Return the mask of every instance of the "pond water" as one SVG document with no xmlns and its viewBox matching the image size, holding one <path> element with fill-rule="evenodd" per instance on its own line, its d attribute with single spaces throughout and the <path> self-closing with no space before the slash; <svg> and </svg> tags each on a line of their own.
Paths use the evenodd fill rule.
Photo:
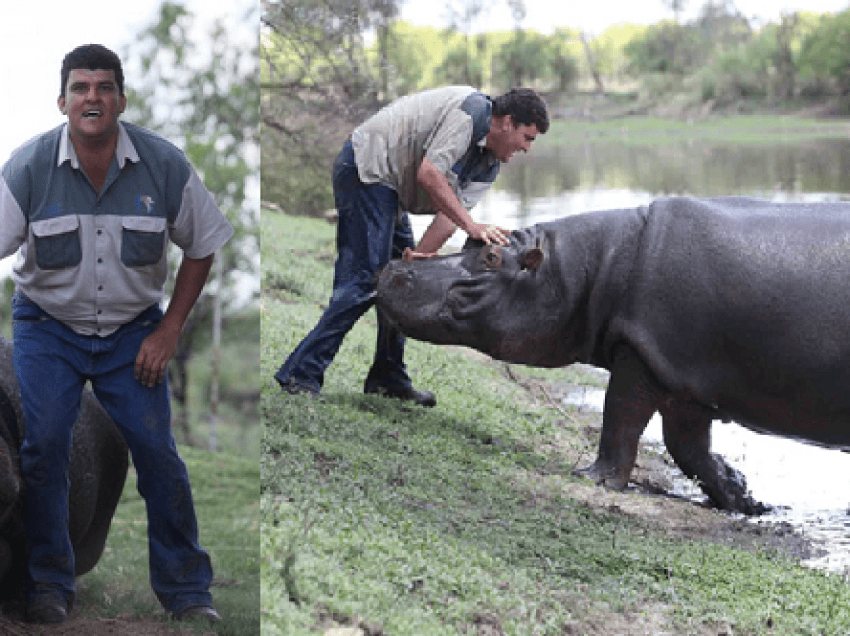
<svg viewBox="0 0 850 636">
<path fill-rule="evenodd" d="M 755 499 L 773 505 L 774 511 L 753 521 L 780 521 L 790 523 L 826 552 L 809 560 L 804 564 L 844 574 L 850 571 L 850 454 L 771 436 L 756 433 L 734 423 L 715 421 L 712 426 L 712 451 L 721 454 L 727 462 L 745 475 L 748 487 Z M 604 389 L 586 389 L 569 395 L 565 402 L 601 412 L 604 402 Z M 641 437 L 644 441 L 663 446 L 661 418 L 656 412 Z M 702 501 L 706 498 L 682 473 L 675 481 L 674 493 Z"/>
<path fill-rule="evenodd" d="M 607 138 L 596 141 L 584 139 L 558 148 L 535 147 L 530 154 L 516 157 L 504 168 L 495 186 L 474 212 L 474 219 L 511 229 L 587 211 L 641 206 L 663 196 L 684 195 L 701 197 L 735 195 L 760 197 L 777 201 L 823 201 L 850 198 L 850 139 L 812 139 L 752 144 L 716 143 L 690 139 L 666 139 L 664 143 L 628 144 Z M 777 508 L 767 518 L 790 522 L 827 549 L 827 555 L 811 560 L 810 565 L 842 573 L 850 572 L 850 454 L 757 434 L 737 425 L 714 422 L 712 447 L 746 475 L 749 487 L 756 498 Z M 660 418 L 656 415 L 643 437 L 661 442 Z M 601 410 L 603 391 L 590 392 L 578 399 Z M 421 235 L 431 217 L 412 217 L 415 234 Z M 460 247 L 466 236 L 458 231 L 448 245 Z"/>
</svg>

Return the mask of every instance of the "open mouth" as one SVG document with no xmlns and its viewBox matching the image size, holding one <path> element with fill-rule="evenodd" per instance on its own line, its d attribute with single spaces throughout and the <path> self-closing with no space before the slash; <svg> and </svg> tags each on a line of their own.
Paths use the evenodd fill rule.
<svg viewBox="0 0 850 636">
<path fill-rule="evenodd" d="M 82 117 L 88 119 L 95 119 L 100 117 L 103 115 L 103 111 L 99 109 L 90 109 L 83 112 Z"/>
</svg>

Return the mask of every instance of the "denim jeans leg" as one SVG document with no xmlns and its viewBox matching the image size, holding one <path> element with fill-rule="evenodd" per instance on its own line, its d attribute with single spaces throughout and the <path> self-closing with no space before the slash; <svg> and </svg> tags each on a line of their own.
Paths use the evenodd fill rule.
<svg viewBox="0 0 850 636">
<path fill-rule="evenodd" d="M 413 384 L 406 370 L 404 362 L 404 350 L 405 338 L 396 328 L 391 326 L 384 316 L 382 311 L 379 307 L 377 311 L 378 323 L 378 330 L 375 357 L 364 385 L 364 391 L 373 392 L 380 387 L 397 390 L 412 388 Z M 405 247 L 414 248 L 415 244 L 413 233 L 408 214 L 404 213 L 397 224 L 393 236 L 392 257 L 396 259 L 403 257 Z"/>
<path fill-rule="evenodd" d="M 213 605 L 209 589 L 213 576 L 210 558 L 200 545 L 196 516 L 187 470 L 177 451 L 171 428 L 171 419 L 167 381 L 152 387 L 143 386 L 133 376 L 134 361 L 142 341 L 157 325 L 162 314 L 157 308 L 124 327 L 102 343 L 104 356 L 99 356 L 91 386 L 100 402 L 118 426 L 129 447 L 138 478 L 137 489 L 145 501 L 148 519 L 149 557 L 151 586 L 165 609 L 169 611 L 180 611 L 191 605 Z"/>
<path fill-rule="evenodd" d="M 75 560 L 69 533 L 69 467 L 73 424 L 78 417 L 84 378 L 77 372 L 73 348 L 68 346 L 61 334 L 64 326 L 49 318 L 37 306 L 17 296 L 13 302 L 13 328 L 14 340 L 13 363 L 20 388 L 25 431 L 20 452 L 20 469 L 25 488 L 23 501 L 24 524 L 28 540 L 28 602 L 32 603 L 44 597 L 54 600 L 63 600 L 69 606 L 73 602 L 75 590 Z"/>
<path fill-rule="evenodd" d="M 325 371 L 337 353 L 344 338 L 358 320 L 373 305 L 375 289 L 374 275 L 389 261 L 397 216 L 398 196 L 391 188 L 378 184 L 365 184 L 360 181 L 350 143 L 346 143 L 334 166 L 334 193 L 339 216 L 337 231 L 337 251 L 332 296 L 328 306 L 316 326 L 290 355 L 274 376 L 280 382 L 293 381 L 319 391 L 323 384 Z"/>
</svg>

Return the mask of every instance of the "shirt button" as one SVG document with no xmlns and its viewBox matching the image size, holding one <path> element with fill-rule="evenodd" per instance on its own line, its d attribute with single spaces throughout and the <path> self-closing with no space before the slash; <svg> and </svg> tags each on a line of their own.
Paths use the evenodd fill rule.
<svg viewBox="0 0 850 636">
<path fill-rule="evenodd" d="M 102 235 L 102 230 L 98 229 L 97 232 L 98 235 Z"/>
<path fill-rule="evenodd" d="M 102 314 L 102 310 L 99 309 L 97 312 L 98 315 L 101 315 Z"/>
<path fill-rule="evenodd" d="M 97 260 L 97 264 L 98 262 L 99 264 L 103 262 L 102 259 L 103 258 L 98 258 Z"/>
<path fill-rule="evenodd" d="M 101 285 L 99 285 L 97 289 L 99 290 L 97 291 L 101 291 L 103 290 L 103 286 Z"/>
</svg>

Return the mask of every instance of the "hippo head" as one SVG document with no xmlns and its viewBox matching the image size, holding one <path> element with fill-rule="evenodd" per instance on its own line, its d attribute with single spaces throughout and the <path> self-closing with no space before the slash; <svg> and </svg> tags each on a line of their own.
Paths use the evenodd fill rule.
<svg viewBox="0 0 850 636">
<path fill-rule="evenodd" d="M 469 346 L 500 360 L 543 366 L 561 366 L 562 360 L 555 361 L 550 354 L 561 332 L 560 321 L 553 309 L 553 298 L 562 296 L 561 286 L 552 275 L 548 242 L 544 236 L 535 237 L 514 232 L 510 245 L 504 247 L 468 241 L 461 253 L 412 261 L 393 261 L 380 272 L 377 285 L 377 302 L 387 319 L 408 336 L 437 344 L 452 344 Z"/>
</svg>

